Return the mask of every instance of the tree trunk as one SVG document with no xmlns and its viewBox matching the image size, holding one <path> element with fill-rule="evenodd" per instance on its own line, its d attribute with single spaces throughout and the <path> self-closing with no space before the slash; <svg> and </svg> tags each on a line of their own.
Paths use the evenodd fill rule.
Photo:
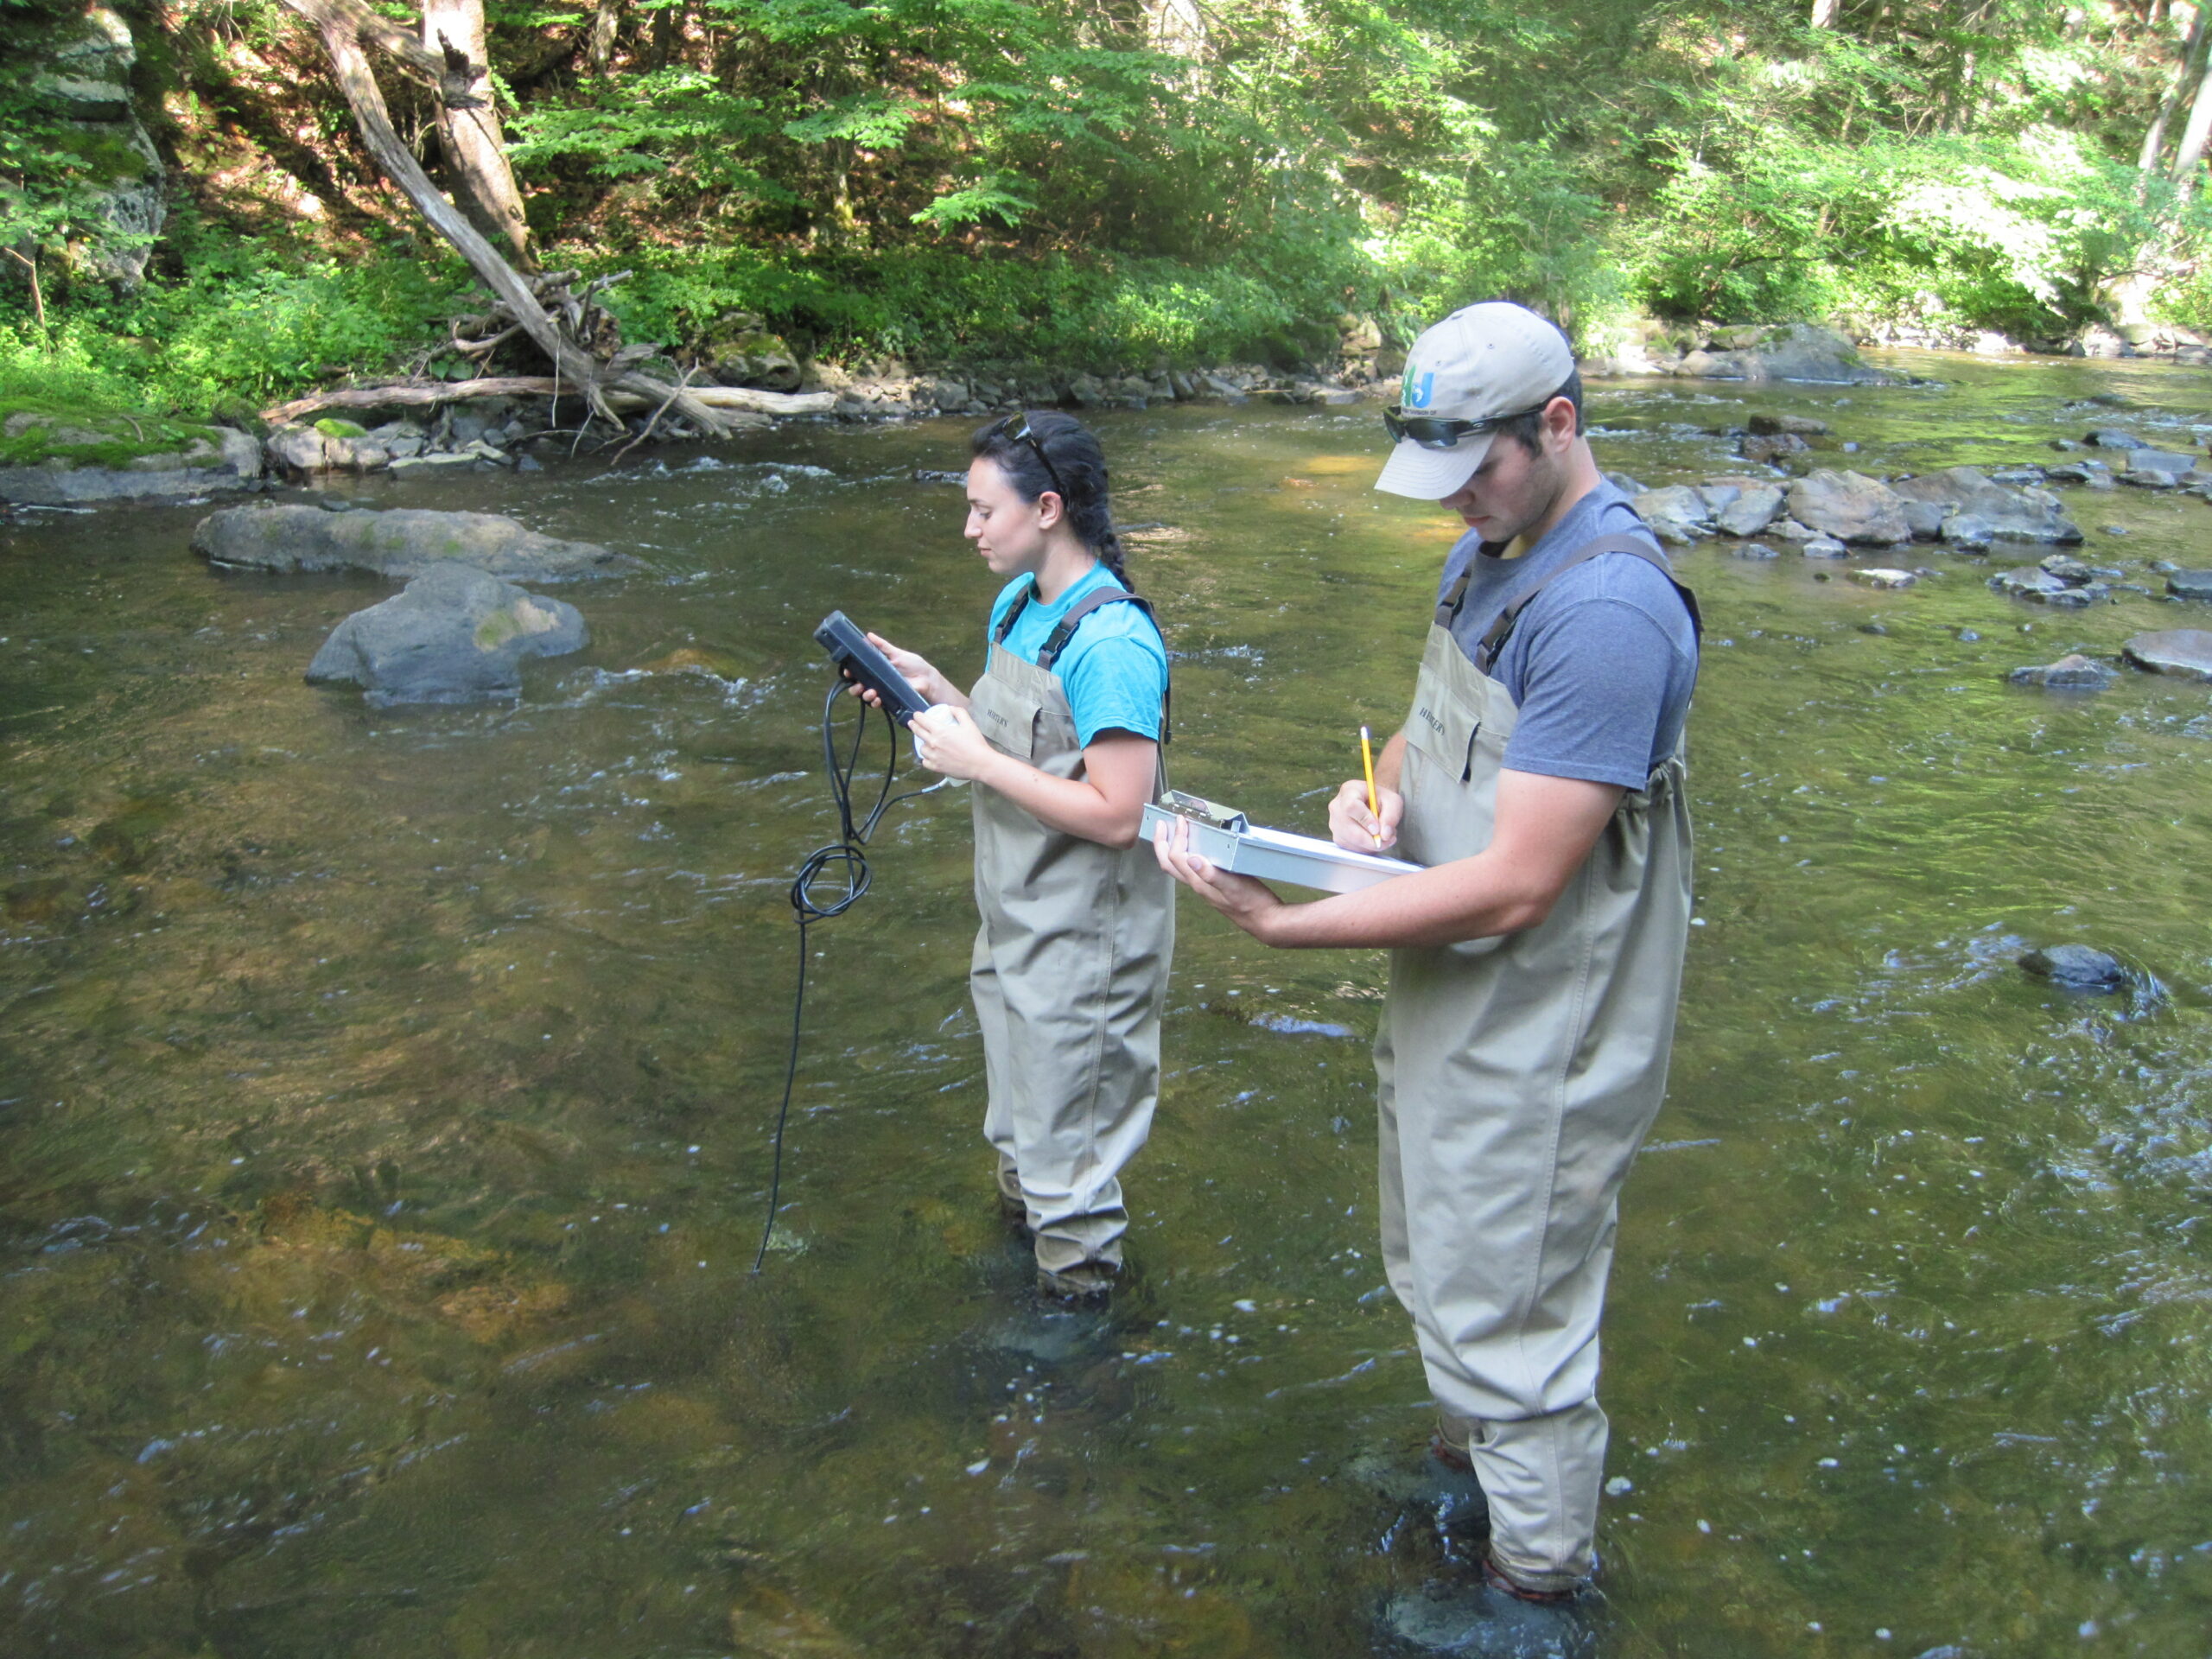
<svg viewBox="0 0 2212 1659">
<path fill-rule="evenodd" d="M 1811 0 L 1810 24 L 1814 29 L 1835 29 L 1840 24 L 1840 0 Z"/>
<path fill-rule="evenodd" d="M 2171 166 L 2171 175 L 2184 199 L 2193 192 L 2197 170 L 2203 159 L 2209 140 L 2212 140 L 2212 63 L 2198 75 L 2188 118 Z"/>
<path fill-rule="evenodd" d="M 468 77 L 464 99 L 441 97 L 437 116 L 441 147 L 461 203 L 479 228 L 489 235 L 505 238 L 523 270 L 533 269 L 528 228 L 520 196 L 505 154 L 504 142 L 491 92 L 483 0 L 424 0 L 422 29 L 425 49 L 442 55 L 456 77 Z"/>
<path fill-rule="evenodd" d="M 365 35 L 419 74 L 427 63 L 442 81 L 448 66 L 431 57 L 413 37 L 376 16 L 359 0 L 283 0 L 283 3 L 317 25 L 339 83 L 372 156 L 427 222 L 463 256 L 482 282 L 500 299 L 556 368 L 556 379 L 585 397 L 594 413 L 618 427 L 621 423 L 605 395 L 608 387 L 650 397 L 666 396 L 667 383 L 632 372 L 607 377 L 600 363 L 562 333 L 528 283 L 438 190 L 397 134 L 361 42 Z M 723 435 L 727 424 L 694 396 L 679 390 L 672 404 L 678 413 L 710 434 Z"/>
<path fill-rule="evenodd" d="M 2200 3 L 2174 72 L 2144 140 L 2139 157 L 2139 171 L 2143 176 L 2143 194 L 2147 193 L 2150 177 L 2158 170 L 2167 133 L 2183 94 L 2196 73 L 2201 73 L 2198 59 L 2207 35 L 2207 19 L 2212 16 L 2212 5 Z"/>
<path fill-rule="evenodd" d="M 594 70 L 603 73 L 608 69 L 617 40 L 619 29 L 620 0 L 600 0 L 590 27 L 588 57 Z"/>
</svg>

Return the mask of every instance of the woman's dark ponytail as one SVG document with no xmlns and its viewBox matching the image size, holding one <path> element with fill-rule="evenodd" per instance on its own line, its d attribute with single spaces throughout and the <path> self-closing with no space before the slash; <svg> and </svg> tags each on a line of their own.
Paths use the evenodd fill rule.
<svg viewBox="0 0 2212 1659">
<path fill-rule="evenodd" d="M 1048 489 L 1060 495 L 1070 526 L 1127 590 L 1135 591 L 1125 568 L 1125 550 L 1111 519 L 1109 474 L 1103 449 L 1095 435 L 1073 417 L 1058 411 L 1027 411 L 994 422 L 976 431 L 972 442 L 972 454 L 995 461 L 1024 500 L 1034 501 Z"/>
</svg>

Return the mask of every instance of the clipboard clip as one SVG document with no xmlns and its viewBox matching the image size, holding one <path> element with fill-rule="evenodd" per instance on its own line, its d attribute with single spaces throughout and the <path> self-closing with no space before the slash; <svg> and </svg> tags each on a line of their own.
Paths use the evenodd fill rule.
<svg viewBox="0 0 2212 1659">
<path fill-rule="evenodd" d="M 1249 830 L 1249 818 L 1244 812 L 1185 792 L 1170 790 L 1163 792 L 1155 804 L 1160 810 L 1229 833 L 1242 835 Z"/>
</svg>

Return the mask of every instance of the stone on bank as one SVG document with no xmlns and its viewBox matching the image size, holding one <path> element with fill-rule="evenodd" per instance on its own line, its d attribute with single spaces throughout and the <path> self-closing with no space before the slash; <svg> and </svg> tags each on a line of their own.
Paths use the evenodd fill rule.
<svg viewBox="0 0 2212 1659">
<path fill-rule="evenodd" d="M 250 435 L 232 429 L 146 416 L 112 415 L 64 416 L 33 409 L 19 409 L 0 418 L 0 502 L 28 506 L 84 506 L 142 499 L 173 499 L 256 487 L 263 472 L 261 445 Z"/>
</svg>

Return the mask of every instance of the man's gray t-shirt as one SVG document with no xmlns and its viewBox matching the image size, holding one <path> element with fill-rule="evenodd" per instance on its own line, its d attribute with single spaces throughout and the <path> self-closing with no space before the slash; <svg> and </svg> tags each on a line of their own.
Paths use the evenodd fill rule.
<svg viewBox="0 0 2212 1659">
<path fill-rule="evenodd" d="M 1675 751 L 1687 716 L 1698 664 L 1696 634 L 1686 605 L 1668 578 L 1642 557 L 1614 554 L 1594 558 L 1562 575 L 1523 610 L 1491 672 L 1514 699 L 1520 713 L 1503 759 L 1510 770 L 1641 788 L 1653 768 Z M 1525 555 L 1511 561 L 1484 551 L 1478 535 L 1470 532 L 1451 550 L 1439 589 L 1440 604 L 1465 571 L 1471 577 L 1451 632 L 1471 659 L 1497 615 L 1587 543 L 1601 537 L 1630 534 L 1659 546 L 1624 493 L 1603 480 Z"/>
</svg>

